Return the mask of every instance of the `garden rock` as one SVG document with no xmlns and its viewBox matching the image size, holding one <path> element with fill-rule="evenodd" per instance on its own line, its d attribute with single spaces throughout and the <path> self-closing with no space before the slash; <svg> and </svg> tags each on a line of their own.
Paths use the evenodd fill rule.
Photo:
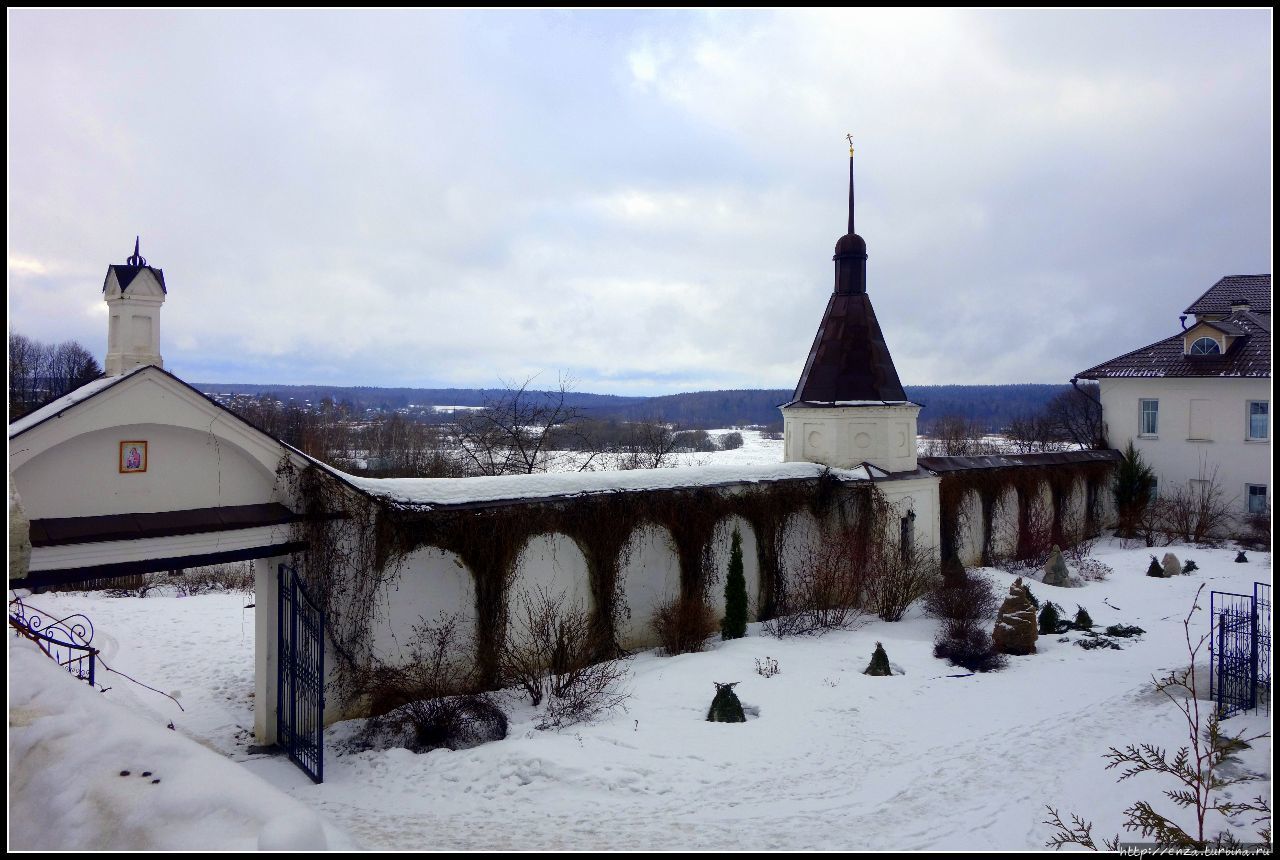
<svg viewBox="0 0 1280 860">
<path fill-rule="evenodd" d="M 995 649 L 1000 652 L 1017 655 L 1035 654 L 1038 628 L 1035 608 L 1020 577 L 1010 587 L 1008 596 L 1000 608 L 992 638 Z"/>
<path fill-rule="evenodd" d="M 1045 565 L 1045 573 L 1042 580 L 1044 584 L 1059 587 L 1068 587 L 1070 583 L 1069 571 L 1059 547 L 1054 545 L 1050 556 Z"/>
<path fill-rule="evenodd" d="M 1182 567 L 1176 556 L 1171 552 L 1167 552 L 1163 557 L 1161 566 L 1165 577 L 1170 577 L 1177 576 L 1182 574 Z"/>
</svg>

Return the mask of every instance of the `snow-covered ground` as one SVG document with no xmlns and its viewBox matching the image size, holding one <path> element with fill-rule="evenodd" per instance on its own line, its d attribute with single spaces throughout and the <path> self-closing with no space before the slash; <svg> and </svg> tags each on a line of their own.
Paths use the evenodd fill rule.
<svg viewBox="0 0 1280 860">
<path fill-rule="evenodd" d="M 220 775 L 205 787 L 208 797 L 188 809 L 218 824 L 172 831 L 161 815 L 154 833 L 131 829 L 145 848 L 166 845 L 187 833 L 192 848 L 242 847 L 278 813 L 282 832 L 307 833 L 291 804 L 299 803 L 367 849 L 1041 849 L 1052 830 L 1044 824 L 1046 802 L 1094 821 L 1096 837 L 1122 833 L 1122 809 L 1141 798 L 1172 814 L 1162 791 L 1175 785 L 1151 774 L 1118 783 L 1102 757 L 1110 746 L 1147 742 L 1175 749 L 1186 742 L 1185 722 L 1174 706 L 1152 689 L 1151 676 L 1187 665 L 1182 623 L 1201 584 L 1206 586 L 1191 631 L 1206 632 L 1209 589 L 1249 593 L 1254 581 L 1271 581 L 1270 555 L 1250 553 L 1249 564 L 1234 564 L 1234 550 L 1173 547 L 1180 558 L 1195 558 L 1201 570 L 1169 580 L 1145 577 L 1150 551 L 1109 543 L 1095 553 L 1116 570 L 1108 580 L 1066 590 L 1033 583 L 1035 595 L 1073 610 L 1083 604 L 1100 627 L 1123 621 L 1148 631 L 1119 651 L 1082 649 L 1057 637 L 1040 637 L 1038 654 L 1016 658 L 1000 673 L 971 676 L 931 656 L 936 623 L 913 610 L 900 624 L 873 621 L 858 630 L 779 641 L 752 624 L 748 639 L 714 644 L 707 653 L 668 658 L 647 652 L 632 658 L 628 709 L 561 732 L 535 730 L 536 713 L 513 703 L 509 739 L 465 751 L 416 754 L 403 750 L 340 754 L 338 740 L 357 727 L 346 723 L 330 728 L 324 785 L 316 786 L 284 759 L 251 752 L 253 613 L 246 595 L 117 599 L 99 593 L 34 596 L 30 601 L 55 613 L 83 611 L 92 616 L 108 664 L 178 697 L 185 707 L 106 674 L 106 694 L 91 693 L 85 684 L 29 670 L 31 660 L 10 654 L 10 827 L 38 803 L 47 805 L 27 846 L 55 846 L 49 834 L 86 825 L 75 844 L 121 847 L 122 835 L 80 804 L 31 793 L 29 757 L 41 754 L 41 767 L 94 786 L 115 813 L 137 823 L 153 800 L 134 786 L 112 792 L 115 759 L 87 753 L 103 742 L 94 706 L 121 706 L 147 729 L 172 737 L 165 725 L 232 760 L 245 784 Z M 759 717 L 737 725 L 704 722 L 716 682 L 730 682 Z M 1240 766 L 1265 773 L 1267 779 L 1232 789 L 1234 800 L 1271 795 L 1269 739 L 1242 754 Z M 885 679 L 861 675 L 878 640 L 904 674 Z M 1257 734 L 1271 723 L 1266 712 L 1227 720 L 1226 729 Z M 56 748 L 28 741 L 29 733 L 56 720 L 62 739 Z M 765 656 L 777 659 L 781 674 L 765 679 L 754 668 Z M 33 722 L 13 709 L 37 698 L 45 711 Z M 66 713 L 56 714 L 55 683 L 65 689 Z M 1015 577 L 987 569 L 1002 592 Z M 165 764 L 176 769 L 184 760 L 175 748 Z M 1207 687 L 1207 654 L 1201 653 L 1202 685 Z M 1252 842 L 1251 827 L 1236 834 Z"/>
</svg>

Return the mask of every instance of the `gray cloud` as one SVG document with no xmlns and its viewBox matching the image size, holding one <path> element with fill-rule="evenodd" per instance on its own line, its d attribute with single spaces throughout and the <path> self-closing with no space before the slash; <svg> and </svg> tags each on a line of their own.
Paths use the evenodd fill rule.
<svg viewBox="0 0 1280 860">
<path fill-rule="evenodd" d="M 9 308 L 12 328 L 42 339 L 76 338 L 101 351 L 106 327 L 98 291 L 106 264 L 123 260 L 135 232 L 171 284 L 163 331 L 166 364 L 190 380 L 470 386 L 568 368 L 584 390 L 625 393 L 794 385 L 831 286 L 831 246 L 844 228 L 844 131 L 853 130 L 858 148 L 859 230 L 869 242 L 869 290 L 906 383 L 1054 381 L 1173 331 L 1178 311 L 1221 275 L 1270 270 L 1271 15 L 1261 12 L 754 13 L 174 13 L 12 12 L 9 21 Z"/>
</svg>

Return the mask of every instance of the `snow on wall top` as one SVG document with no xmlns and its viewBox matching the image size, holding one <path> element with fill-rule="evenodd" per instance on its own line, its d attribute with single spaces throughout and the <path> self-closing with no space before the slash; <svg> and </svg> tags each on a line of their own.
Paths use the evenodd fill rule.
<svg viewBox="0 0 1280 860">
<path fill-rule="evenodd" d="M 528 474 L 463 478 L 366 478 L 354 476 L 329 468 L 339 477 L 361 491 L 400 505 L 429 508 L 434 507 L 529 499 L 543 499 L 582 496 L 602 493 L 673 489 L 818 478 L 827 468 L 818 464 L 792 462 L 763 466 L 730 465 L 612 471 Z M 828 470 L 840 480 L 869 480 L 872 476 L 864 466 L 849 470 Z"/>
</svg>

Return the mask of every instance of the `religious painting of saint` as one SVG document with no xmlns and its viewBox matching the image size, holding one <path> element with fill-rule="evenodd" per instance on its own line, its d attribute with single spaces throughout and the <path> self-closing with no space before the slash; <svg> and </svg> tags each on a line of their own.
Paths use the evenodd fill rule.
<svg viewBox="0 0 1280 860">
<path fill-rule="evenodd" d="M 120 448 L 119 473 L 126 473 L 147 472 L 147 441 L 121 441 Z"/>
</svg>

